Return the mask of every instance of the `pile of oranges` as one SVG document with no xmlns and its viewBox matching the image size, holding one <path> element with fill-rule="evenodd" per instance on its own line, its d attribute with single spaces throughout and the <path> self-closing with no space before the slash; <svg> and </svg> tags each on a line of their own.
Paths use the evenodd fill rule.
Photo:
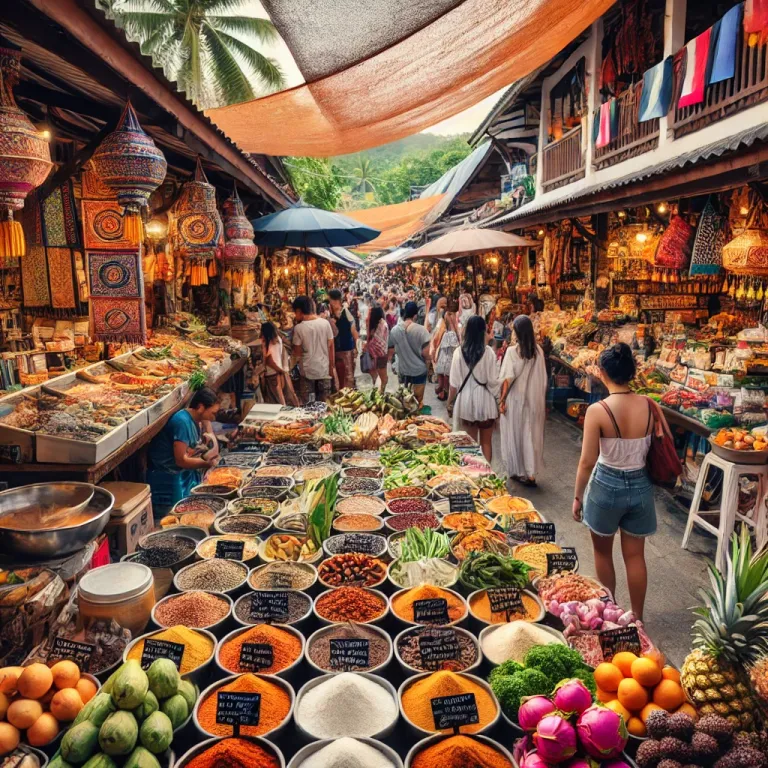
<svg viewBox="0 0 768 768">
<path fill-rule="evenodd" d="M 685 700 L 685 695 L 680 683 L 680 674 L 673 667 L 665 666 L 663 657 L 656 653 L 638 657 L 632 652 L 621 652 L 614 655 L 610 662 L 603 662 L 595 669 L 594 676 L 597 686 L 597 700 L 624 717 L 629 733 L 639 737 L 646 737 L 645 722 L 652 711 L 661 709 L 671 713 L 684 712 L 695 720 L 698 716 L 695 708 Z"/>
<path fill-rule="evenodd" d="M 97 692 L 97 687 L 90 679 L 81 676 L 79 667 L 73 661 L 61 661 L 49 667 L 41 663 L 34 663 L 25 667 L 7 667 L 0 669 L 0 756 L 15 750 L 24 735 L 26 743 L 34 747 L 41 747 L 53 741 L 60 731 L 60 723 L 67 723 L 75 719 L 82 708 Z"/>
</svg>

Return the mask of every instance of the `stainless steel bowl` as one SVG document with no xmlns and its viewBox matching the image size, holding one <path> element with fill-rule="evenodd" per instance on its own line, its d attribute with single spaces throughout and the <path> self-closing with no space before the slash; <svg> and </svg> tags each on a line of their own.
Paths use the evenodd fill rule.
<svg viewBox="0 0 768 768">
<path fill-rule="evenodd" d="M 64 510 L 73 514 L 84 510 L 92 499 L 95 486 L 87 483 L 73 482 L 52 482 L 28 485 L 0 492 L 0 516 L 11 513 L 25 513 L 38 514 L 46 507 L 53 508 L 54 513 L 58 510 Z"/>
<path fill-rule="evenodd" d="M 114 496 L 108 491 L 100 487 L 88 486 L 93 488 L 92 497 L 84 509 L 93 515 L 89 520 L 79 525 L 48 530 L 26 531 L 0 527 L 0 552 L 12 553 L 15 559 L 41 560 L 61 557 L 79 551 L 101 534 L 109 521 L 111 511 L 114 505 Z M 37 486 L 26 486 L 31 489 Z M 14 491 L 25 490 L 21 488 Z"/>
</svg>

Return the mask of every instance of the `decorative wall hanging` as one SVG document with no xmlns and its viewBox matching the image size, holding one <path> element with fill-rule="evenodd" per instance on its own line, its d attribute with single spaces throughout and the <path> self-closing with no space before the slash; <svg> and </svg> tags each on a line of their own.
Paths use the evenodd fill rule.
<svg viewBox="0 0 768 768">
<path fill-rule="evenodd" d="M 43 245 L 43 230 L 41 209 L 37 197 L 37 191 L 33 191 L 28 197 L 22 210 L 18 213 L 17 218 L 22 225 L 23 231 L 27 246 L 34 245 Z"/>
<path fill-rule="evenodd" d="M 660 240 L 655 257 L 656 266 L 674 269 L 683 269 L 688 266 L 694 235 L 694 229 L 685 219 L 679 216 L 675 216 L 670 221 Z"/>
<path fill-rule="evenodd" d="M 79 247 L 78 225 L 75 210 L 75 204 L 71 182 L 69 181 L 60 187 L 52 191 L 48 197 L 41 204 L 42 212 L 43 234 L 45 245 L 51 247 Z"/>
<path fill-rule="evenodd" d="M 93 201 L 83 200 L 82 204 L 84 235 L 84 245 L 86 250 L 103 249 L 111 250 L 116 249 L 136 249 L 139 245 L 139 239 L 129 237 L 125 230 L 126 221 L 121 215 L 118 203 L 106 201 Z"/>
<path fill-rule="evenodd" d="M 85 169 L 81 175 L 82 181 L 82 198 L 89 200 L 114 200 L 115 196 L 114 192 L 102 182 L 99 176 L 92 167 L 90 162 L 87 169 Z"/>
<path fill-rule="evenodd" d="M 216 197 L 215 188 L 208 182 L 198 156 L 194 179 L 182 185 L 179 197 L 169 211 L 169 227 L 168 236 L 175 250 L 185 257 L 194 260 L 206 260 L 216 257 L 223 245 L 223 224 L 216 207 Z"/>
<path fill-rule="evenodd" d="M 21 275 L 24 306 L 28 308 L 37 307 L 50 307 L 51 301 L 48 279 L 48 270 L 45 249 L 42 245 L 35 245 L 29 244 L 25 258 L 21 259 Z"/>
<path fill-rule="evenodd" d="M 92 251 L 87 253 L 88 259 L 90 293 L 92 297 L 138 298 L 143 290 L 141 278 L 141 269 L 139 252 L 115 251 Z"/>
<path fill-rule="evenodd" d="M 101 297 L 91 297 L 90 304 L 91 308 L 92 326 L 91 335 L 95 340 L 107 342 L 124 342 L 138 344 L 146 344 L 146 325 L 144 303 L 143 298 L 137 299 L 120 299 Z"/>
<path fill-rule="evenodd" d="M 727 219 L 717 213 L 710 197 L 708 198 L 699 220 L 692 251 L 690 271 L 690 275 L 713 274 L 718 274 L 722 267 L 722 251 L 726 241 L 726 235 Z"/>
<path fill-rule="evenodd" d="M 13 220 L 13 212 L 21 210 L 28 194 L 45 180 L 52 166 L 48 142 L 35 128 L 24 112 L 16 106 L 12 88 L 20 81 L 21 50 L 13 46 L 4 39 L 0 39 L 0 110 L 0 258 L 24 256 L 25 243 L 23 230 L 19 222 Z"/>
<path fill-rule="evenodd" d="M 72 250 L 67 247 L 46 248 L 46 253 L 48 264 L 49 279 L 51 290 L 51 306 L 55 309 L 75 309 L 76 301 L 74 286 L 74 270 L 72 262 Z"/>
<path fill-rule="evenodd" d="M 222 205 L 222 215 L 224 226 L 225 244 L 221 252 L 221 261 L 226 268 L 239 269 L 247 269 L 253 266 L 257 253 L 257 248 L 253 241 L 254 235 L 253 227 L 245 215 L 243 205 L 238 195 L 236 184 L 233 193 Z"/>
<path fill-rule="evenodd" d="M 144 131 L 132 106 L 128 100 L 115 130 L 104 139 L 94 154 L 92 160 L 93 167 L 103 184 L 114 192 L 125 216 L 126 235 L 135 241 L 142 240 L 140 210 L 148 205 L 149 196 L 164 180 L 168 168 L 163 154 Z"/>
<path fill-rule="evenodd" d="M 724 246 L 722 251 L 723 265 L 726 269 L 737 274 L 750 274 L 764 276 L 768 275 L 768 234 L 763 229 L 754 227 L 747 229 Z"/>
</svg>

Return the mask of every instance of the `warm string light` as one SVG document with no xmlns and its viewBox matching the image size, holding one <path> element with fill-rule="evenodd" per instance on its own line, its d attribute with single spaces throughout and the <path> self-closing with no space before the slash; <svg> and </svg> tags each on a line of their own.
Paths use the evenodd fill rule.
<svg viewBox="0 0 768 768">
<path fill-rule="evenodd" d="M 664 203 L 659 203 L 657 206 L 657 212 L 660 214 L 664 214 L 667 212 L 668 208 L 666 204 Z"/>
</svg>

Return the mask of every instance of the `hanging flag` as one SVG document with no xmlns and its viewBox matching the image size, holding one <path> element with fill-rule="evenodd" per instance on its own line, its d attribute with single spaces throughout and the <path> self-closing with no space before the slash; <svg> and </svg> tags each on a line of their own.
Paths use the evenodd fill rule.
<svg viewBox="0 0 768 768">
<path fill-rule="evenodd" d="M 744 10 L 744 31 L 747 36 L 749 46 L 753 47 L 764 41 L 768 30 L 768 0 L 746 0 Z"/>
<path fill-rule="evenodd" d="M 708 62 L 712 28 L 710 28 L 685 44 L 684 77 L 680 97 L 678 103 L 678 108 L 693 106 L 703 101 L 707 80 L 707 66 Z"/>
<path fill-rule="evenodd" d="M 638 122 L 643 122 L 653 119 L 663 117 L 668 112 L 671 100 L 673 75 L 672 57 L 668 56 L 661 62 L 645 72 L 643 76 L 641 97 L 638 112 Z"/>
<path fill-rule="evenodd" d="M 743 7 L 743 3 L 739 3 L 728 11 L 724 16 L 713 25 L 712 30 L 710 73 L 708 80 L 708 84 L 720 82 L 734 77 L 736 66 L 736 54 L 738 37 L 740 33 Z"/>
<path fill-rule="evenodd" d="M 595 147 L 600 148 L 605 146 L 618 135 L 618 118 L 617 103 L 615 98 L 611 98 L 608 102 L 602 104 L 596 116 L 596 126 L 594 130 L 595 142 Z"/>
</svg>

